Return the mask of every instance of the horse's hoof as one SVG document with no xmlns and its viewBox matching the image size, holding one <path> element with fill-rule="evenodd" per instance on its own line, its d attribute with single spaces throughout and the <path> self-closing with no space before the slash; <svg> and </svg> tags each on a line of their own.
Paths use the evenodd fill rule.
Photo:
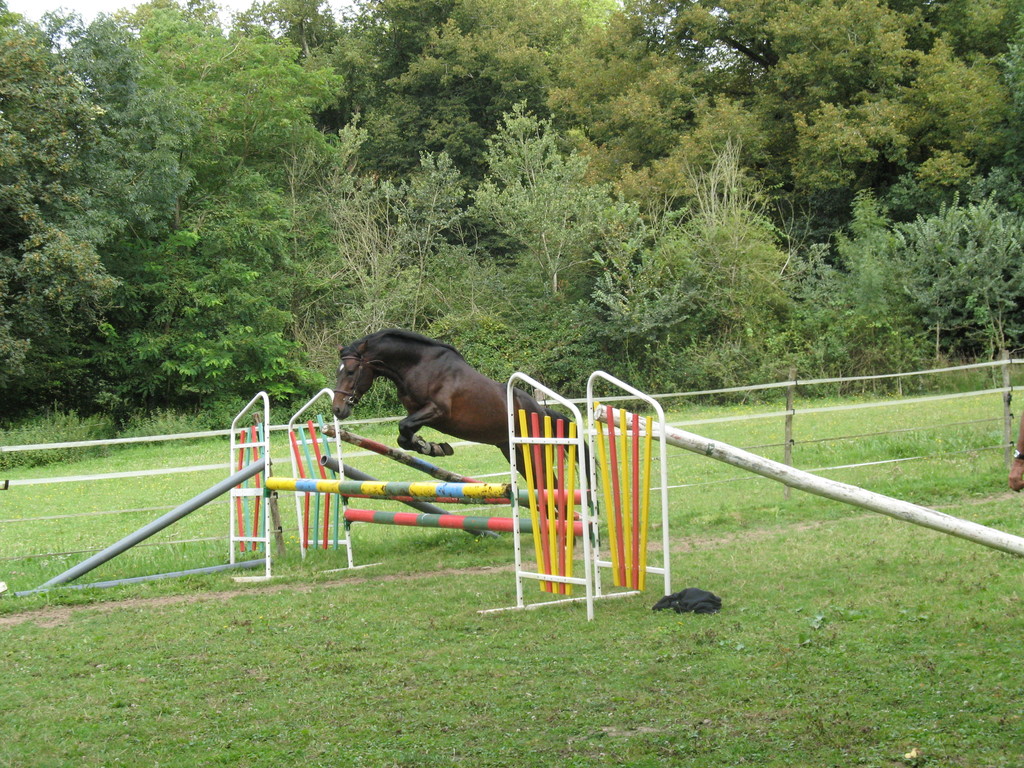
<svg viewBox="0 0 1024 768">
<path fill-rule="evenodd" d="M 421 452 L 432 457 L 440 457 L 453 455 L 454 451 L 449 444 L 424 443 L 423 448 Z"/>
</svg>

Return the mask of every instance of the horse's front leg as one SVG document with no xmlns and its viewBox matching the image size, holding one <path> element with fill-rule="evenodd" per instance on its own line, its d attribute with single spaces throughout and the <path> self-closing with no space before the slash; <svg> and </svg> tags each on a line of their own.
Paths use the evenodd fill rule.
<svg viewBox="0 0 1024 768">
<path fill-rule="evenodd" d="M 399 422 L 399 431 L 398 444 L 401 448 L 421 453 L 431 457 L 452 455 L 454 451 L 448 443 L 431 443 L 415 433 L 423 426 L 428 425 L 443 414 L 435 404 L 430 403 L 419 410 L 410 414 Z"/>
</svg>

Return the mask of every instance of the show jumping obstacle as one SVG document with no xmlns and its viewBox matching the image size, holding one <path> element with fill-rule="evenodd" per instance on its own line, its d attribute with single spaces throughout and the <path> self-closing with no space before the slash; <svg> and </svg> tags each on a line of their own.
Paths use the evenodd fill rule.
<svg viewBox="0 0 1024 768">
<path fill-rule="evenodd" d="M 345 518 L 348 498 L 376 498 L 399 502 L 419 511 L 424 517 L 397 517 L 391 524 L 413 525 L 418 518 L 420 527 L 427 527 L 430 516 L 449 515 L 446 511 L 429 502 L 435 500 L 452 503 L 509 503 L 507 498 L 474 498 L 482 492 L 507 492 L 508 486 L 491 484 L 479 490 L 462 491 L 462 485 L 476 484 L 474 479 L 441 468 L 426 461 L 339 428 L 336 418 L 328 425 L 321 416 L 303 421 L 302 416 L 316 404 L 327 407 L 334 394 L 327 388 L 316 394 L 288 422 L 288 436 L 293 478 L 268 477 L 267 492 L 294 491 L 300 548 L 304 558 L 309 549 L 346 548 L 349 568 L 354 568 L 349 523 L 365 521 Z M 343 462 L 342 442 L 361 447 L 440 479 L 441 483 L 389 483 L 381 481 Z M 464 530 L 479 531 L 480 527 L 470 520 Z M 439 490 L 448 495 L 438 497 Z"/>
<path fill-rule="evenodd" d="M 311 482 L 337 480 L 341 468 L 333 469 L 326 463 L 335 456 L 341 456 L 341 445 L 339 440 L 328 435 L 323 417 L 302 419 L 320 400 L 332 396 L 330 390 L 323 389 L 308 400 L 289 420 L 287 426 L 287 438 L 293 477 L 300 481 Z M 294 496 L 300 550 L 304 559 L 308 549 L 346 548 L 348 568 L 354 567 L 347 527 L 343 526 L 340 516 L 341 502 L 328 495 L 306 492 Z M 266 486 L 268 493 L 277 490 L 273 485 L 277 478 L 269 477 Z M 336 434 L 338 427 L 336 418 L 331 425 Z"/>
<path fill-rule="evenodd" d="M 517 608 L 531 608 L 567 600 L 584 600 L 591 619 L 594 599 L 604 596 L 598 569 L 613 568 L 613 587 L 625 587 L 630 595 L 642 590 L 647 572 L 662 574 L 669 589 L 669 568 L 646 565 L 651 467 L 651 421 L 637 418 L 611 436 L 611 455 L 602 460 L 604 478 L 594 481 L 595 467 L 578 459 L 595 455 L 594 446 L 586 442 L 587 429 L 577 406 L 527 376 L 518 373 L 507 383 L 510 395 L 517 384 L 524 384 L 571 413 L 571 418 L 535 407 L 528 410 L 511 409 L 508 414 L 510 483 L 483 483 L 337 427 L 301 418 L 317 401 L 333 393 L 324 389 L 302 407 L 289 422 L 288 435 L 294 477 L 268 477 L 264 484 L 267 493 L 294 492 L 302 551 L 329 547 L 331 500 L 334 496 L 334 548 L 346 547 L 349 567 L 353 567 L 352 522 L 513 533 L 516 560 Z M 434 477 L 440 482 L 389 482 L 352 478 L 353 469 L 345 464 L 341 442 L 369 450 Z M 512 505 L 512 517 L 481 517 L 450 514 L 434 506 L 417 514 L 349 508 L 351 498 L 397 501 L 410 505 L 445 504 Z M 607 524 L 614 545 L 608 561 L 600 558 L 598 522 L 594 497 L 588 488 L 605 487 L 603 497 L 612 513 Z M 523 580 L 537 581 L 542 592 L 559 598 L 541 602 L 527 602 Z M 657 404 L 605 373 L 599 376 L 635 398 L 651 402 L 664 422 Z M 524 559 L 523 533 L 532 538 L 534 564 Z M 667 498 L 663 491 L 660 522 L 667 530 Z M 584 597 L 572 598 L 574 585 L 584 588 Z M 318 521 L 321 508 L 324 512 L 322 526 Z M 339 521 L 346 534 L 339 535 Z"/>
<path fill-rule="evenodd" d="M 526 608 L 524 580 L 538 580 L 542 592 L 566 596 L 555 600 L 530 604 L 535 607 L 571 599 L 574 584 L 584 588 L 588 620 L 592 619 L 595 594 L 593 551 L 597 532 L 586 471 L 578 471 L 578 460 L 585 455 L 583 418 L 575 405 L 525 374 L 516 373 L 509 379 L 506 389 L 507 415 L 513 518 L 517 524 L 513 527 L 516 585 L 516 609 Z M 516 408 L 514 395 L 516 382 L 524 384 L 564 408 L 571 416 L 554 421 L 550 415 Z M 521 530 L 518 524 L 523 515 L 523 504 L 520 493 L 521 476 L 524 480 L 533 540 L 534 568 L 524 562 Z M 577 513 L 587 534 L 580 537 L 582 545 L 582 576 L 575 567 L 575 537 L 567 534 Z M 569 504 L 578 483 L 580 505 Z"/>
<path fill-rule="evenodd" d="M 601 560 L 595 497 L 595 466 L 579 459 L 595 453 L 579 410 L 571 403 L 527 376 L 518 373 L 508 383 L 508 402 L 514 403 L 507 416 L 510 464 L 510 483 L 483 483 L 436 466 L 424 460 L 340 429 L 336 417 L 328 426 L 323 416 L 305 417 L 317 401 L 335 395 L 329 388 L 317 393 L 288 422 L 287 435 L 293 478 L 272 476 L 268 396 L 261 391 L 231 422 L 229 456 L 234 474 L 178 508 L 43 585 L 40 590 L 69 582 L 226 493 L 229 507 L 229 564 L 101 584 L 108 584 L 238 568 L 262 568 L 261 580 L 272 576 L 271 535 L 282 543 L 280 522 L 276 519 L 276 494 L 281 491 L 294 492 L 301 551 L 304 557 L 309 549 L 345 548 L 349 569 L 354 567 L 350 526 L 355 522 L 455 529 L 473 532 L 512 532 L 515 540 L 517 608 L 531 608 L 567 600 L 586 600 L 588 618 L 593 618 L 593 600 L 603 596 L 599 568 L 610 567 L 617 572 L 613 584 L 632 591 L 615 594 L 633 594 L 643 587 L 643 573 L 663 573 L 668 588 L 667 546 L 664 569 L 646 566 L 650 456 L 640 463 L 640 421 L 635 420 L 611 438 L 607 463 L 616 463 L 616 449 L 633 464 L 603 471 L 619 485 L 603 494 L 614 514 L 607 525 L 613 541 L 624 554 Z M 343 463 L 342 442 L 365 448 L 433 476 L 438 482 L 381 482 Z M 431 503 L 511 504 L 512 517 L 484 517 L 450 514 Z M 348 508 L 348 498 L 377 498 L 400 502 L 416 509 L 419 515 Z M 543 406 L 512 385 L 519 380 L 572 413 L 572 420 Z M 524 598 L 523 579 L 538 581 L 542 593 L 560 596 L 558 600 L 533 603 Z M 522 535 L 532 536 L 535 566 L 524 557 Z M 585 597 L 572 598 L 574 586 L 584 587 Z M 662 527 L 667 527 L 667 510 L 663 497 Z M 644 421 L 647 436 L 652 428 Z"/>
</svg>

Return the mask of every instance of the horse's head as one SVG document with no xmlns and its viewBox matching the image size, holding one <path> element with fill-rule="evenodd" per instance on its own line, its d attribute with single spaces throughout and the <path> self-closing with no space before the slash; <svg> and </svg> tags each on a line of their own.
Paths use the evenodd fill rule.
<svg viewBox="0 0 1024 768">
<path fill-rule="evenodd" d="M 347 418 L 364 393 L 370 388 L 376 376 L 370 361 L 366 360 L 359 351 L 351 346 L 340 348 L 340 360 L 334 392 L 333 405 L 333 413 L 340 420 Z"/>
</svg>

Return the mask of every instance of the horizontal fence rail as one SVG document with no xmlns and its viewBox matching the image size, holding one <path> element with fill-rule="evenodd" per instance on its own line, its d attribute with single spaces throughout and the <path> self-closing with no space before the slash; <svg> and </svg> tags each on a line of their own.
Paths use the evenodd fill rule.
<svg viewBox="0 0 1024 768">
<path fill-rule="evenodd" d="M 663 393 L 650 396 L 657 400 L 762 391 L 797 386 L 849 383 L 939 374 L 978 369 L 1024 365 L 1024 359 L 1010 359 L 908 372 L 860 376 L 810 379 L 791 379 L 777 382 L 713 389 Z M 92 447 L 186 439 L 195 439 L 230 436 L 230 430 L 213 430 L 207 431 L 174 434 L 21 445 L 0 445 L 0 453 Z M 1005 387 L 980 391 L 914 398 L 900 402 L 917 402 L 1004 392 L 1009 389 Z M 346 425 L 378 424 L 401 421 L 402 416 L 346 420 Z M 848 409 L 860 407 L 879 407 L 900 403 L 887 401 L 882 403 L 860 405 L 838 406 L 823 409 Z M 604 402 L 626 401 L 636 399 L 629 396 L 605 397 Z M 773 416 L 786 415 L 784 411 L 745 417 L 741 418 L 765 418 Z M 287 425 L 271 425 L 270 432 L 287 431 Z M 585 402 L 585 398 L 567 400 L 573 403 L 580 404 Z M 681 424 L 711 423 L 707 422 L 683 422 Z M 809 409 L 803 412 L 819 412 Z"/>
<path fill-rule="evenodd" d="M 201 439 L 217 437 L 227 437 L 231 436 L 231 430 L 223 429 L 206 431 L 147 436 L 143 436 L 34 444 L 12 445 L 0 445 L 0 453 L 7 453 L 56 449 L 99 447 L 128 444 L 158 442 L 191 439 Z M 394 422 L 400 421 L 402 417 L 396 416 L 359 420 L 351 420 L 346 423 L 353 425 Z M 288 431 L 287 425 L 273 425 L 268 428 L 272 432 Z"/>
</svg>

